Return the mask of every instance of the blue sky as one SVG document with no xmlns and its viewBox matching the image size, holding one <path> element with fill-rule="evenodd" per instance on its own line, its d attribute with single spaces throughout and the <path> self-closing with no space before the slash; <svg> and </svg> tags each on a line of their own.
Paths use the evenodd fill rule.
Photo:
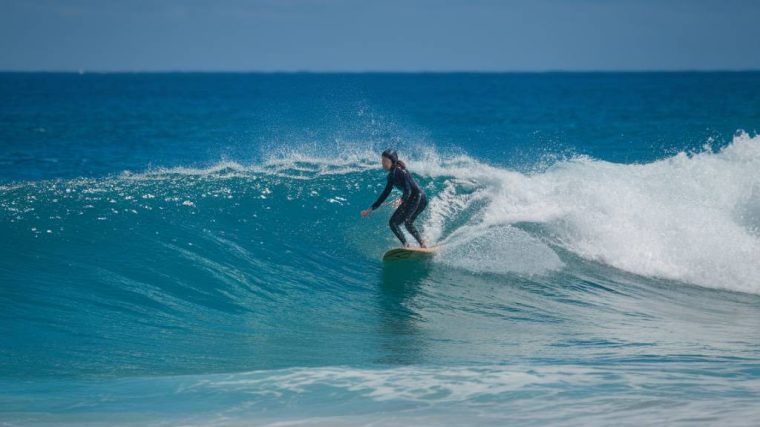
<svg viewBox="0 0 760 427">
<path fill-rule="evenodd" d="M 0 0 L 0 70 L 175 71 L 534 71 L 559 70 L 723 70 L 760 69 L 760 1 L 748 0 L 470 0 L 405 0 L 321 0 L 217 0 L 112 1 L 106 0 Z"/>
</svg>

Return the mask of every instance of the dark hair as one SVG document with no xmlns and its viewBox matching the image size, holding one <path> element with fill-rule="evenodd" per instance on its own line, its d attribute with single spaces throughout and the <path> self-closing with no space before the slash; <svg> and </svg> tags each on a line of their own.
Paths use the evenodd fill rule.
<svg viewBox="0 0 760 427">
<path fill-rule="evenodd" d="M 385 149 L 387 150 L 383 151 L 382 156 L 387 158 L 391 161 L 393 165 L 397 165 L 403 169 L 406 169 L 406 166 L 404 162 L 398 159 L 398 156 L 396 151 L 392 149 Z"/>
</svg>

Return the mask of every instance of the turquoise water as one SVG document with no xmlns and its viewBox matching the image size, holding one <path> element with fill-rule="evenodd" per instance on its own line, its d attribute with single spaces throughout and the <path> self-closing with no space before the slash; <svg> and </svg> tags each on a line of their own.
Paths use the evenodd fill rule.
<svg viewBox="0 0 760 427">
<path fill-rule="evenodd" d="M 760 73 L 504 74 L 5 74 L 0 74 L 0 424 L 5 425 L 418 425 L 585 425 L 700 424 L 755 425 L 760 413 L 760 106 Z M 386 224 L 392 210 L 384 207 L 365 220 L 358 217 L 382 189 L 385 178 L 378 155 L 386 147 L 396 147 L 429 196 L 430 204 L 418 221 L 426 238 L 443 246 L 431 262 L 382 264 L 382 253 L 396 244 Z"/>
</svg>

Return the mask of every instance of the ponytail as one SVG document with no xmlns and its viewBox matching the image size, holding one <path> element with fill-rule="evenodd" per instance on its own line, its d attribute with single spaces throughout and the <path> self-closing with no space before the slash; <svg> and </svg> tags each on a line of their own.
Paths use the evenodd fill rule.
<svg viewBox="0 0 760 427">
<path fill-rule="evenodd" d="M 406 166 L 404 162 L 400 160 L 397 160 L 396 163 L 398 166 L 405 170 L 406 170 Z"/>
</svg>

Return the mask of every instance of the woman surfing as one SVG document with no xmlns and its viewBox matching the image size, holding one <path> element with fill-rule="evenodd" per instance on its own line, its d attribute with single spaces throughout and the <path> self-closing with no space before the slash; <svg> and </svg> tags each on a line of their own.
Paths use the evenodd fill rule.
<svg viewBox="0 0 760 427">
<path fill-rule="evenodd" d="M 383 152 L 381 157 L 383 169 L 388 170 L 387 183 L 383 191 L 371 207 L 362 211 L 360 216 L 365 217 L 382 205 L 394 187 L 400 189 L 403 193 L 400 199 L 395 200 L 392 205 L 397 208 L 389 220 L 389 225 L 392 231 L 401 242 L 404 248 L 409 248 L 410 246 L 400 228 L 401 222 L 423 249 L 427 247 L 413 223 L 419 214 L 424 210 L 427 205 L 426 195 L 411 175 L 403 161 L 399 160 L 395 150 L 388 149 Z"/>
</svg>

